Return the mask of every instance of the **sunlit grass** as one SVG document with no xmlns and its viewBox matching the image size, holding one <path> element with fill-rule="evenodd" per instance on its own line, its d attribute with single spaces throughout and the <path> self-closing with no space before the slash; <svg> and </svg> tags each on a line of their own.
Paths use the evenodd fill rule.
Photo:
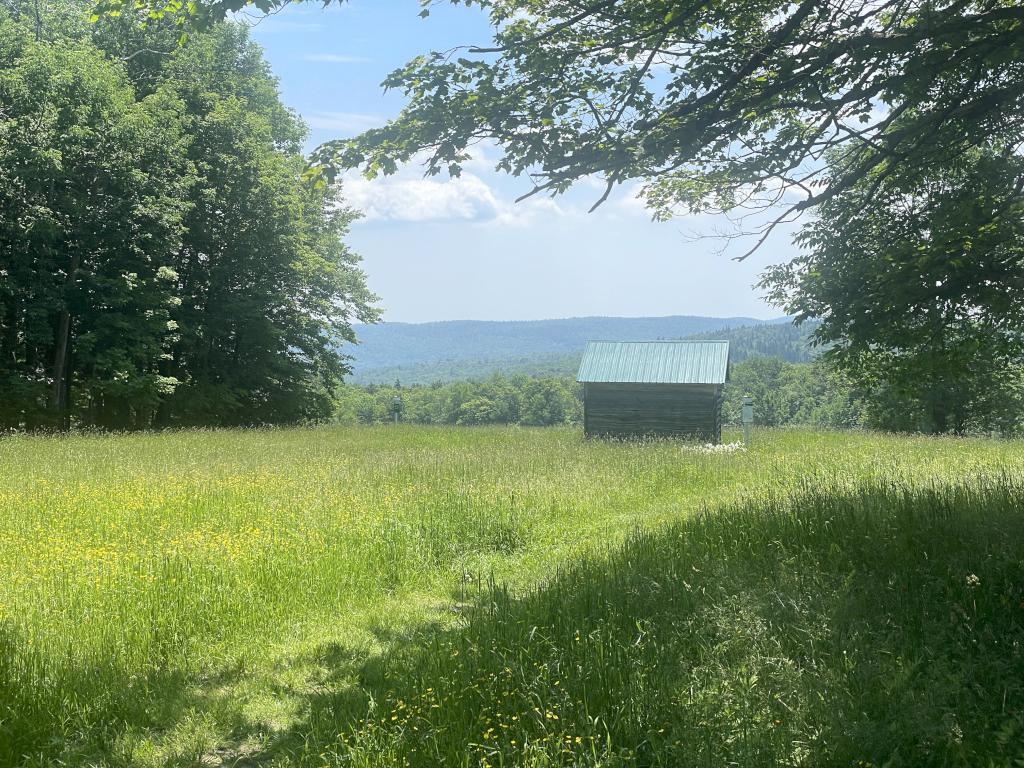
<svg viewBox="0 0 1024 768">
<path fill-rule="evenodd" d="M 521 600 L 583 568 L 599 569 L 636 549 L 638 528 L 657 536 L 702 512 L 742 504 L 755 511 L 798 489 L 842 495 L 870 483 L 902 488 L 944 486 L 966 477 L 1024 477 L 1024 452 L 1017 443 L 786 431 L 758 433 L 750 451 L 708 455 L 673 443 L 625 444 L 585 441 L 573 430 L 401 428 L 307 429 L 53 438 L 11 437 L 0 440 L 0 763 L 46 764 L 54 760 L 108 765 L 205 764 L 243 760 L 382 764 L 471 754 L 470 765 L 493 759 L 541 764 L 607 764 L 667 760 L 672 751 L 619 743 L 594 745 L 599 730 L 571 731 L 538 706 L 547 731 L 570 751 L 537 742 L 525 727 L 496 751 L 476 728 L 481 709 L 453 709 L 464 725 L 424 719 L 424 728 L 443 728 L 434 758 L 418 753 L 387 696 L 417 696 L 418 707 L 450 682 L 511 686 L 514 702 L 532 690 L 525 680 L 475 680 L 456 663 L 432 668 L 421 655 L 481 631 L 479 605 L 506 601 L 511 612 L 541 609 Z M 607 611 L 600 599 L 565 614 L 594 622 Z M 543 637 L 528 640 L 530 663 L 546 664 Z M 616 608 L 629 624 L 632 596 Z M 538 715 L 516 703 L 518 722 Z M 644 674 L 642 658 L 621 679 Z M 643 556 L 648 571 L 658 558 Z"/>
</svg>

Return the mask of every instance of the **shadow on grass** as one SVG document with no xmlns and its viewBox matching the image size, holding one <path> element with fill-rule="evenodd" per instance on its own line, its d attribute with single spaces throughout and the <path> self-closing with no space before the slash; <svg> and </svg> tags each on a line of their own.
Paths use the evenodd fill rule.
<svg viewBox="0 0 1024 768">
<path fill-rule="evenodd" d="M 155 669 L 146 675 L 129 674 L 114 661 L 97 661 L 93 664 L 55 664 L 39 655 L 31 653 L 32 643 L 8 625 L 0 624 L 0 766 L 53 764 L 56 755 L 83 763 L 107 749 L 125 727 L 152 727 L 174 718 L 184 705 L 189 678 L 174 668 Z M 151 690 L 161 691 L 160 699 L 149 695 Z M 32 665 L 47 672 L 41 675 Z M 25 680 L 35 681 L 31 686 Z"/>
<path fill-rule="evenodd" d="M 789 498 L 741 504 L 636 536 L 610 556 L 573 563 L 525 596 L 512 596 L 499 585 L 451 596 L 461 618 L 457 629 L 383 619 L 373 631 L 383 655 L 340 643 L 326 644 L 288 662 L 313 674 L 245 680 L 244 665 L 203 681 L 173 677 L 131 681 L 105 699 L 89 701 L 92 722 L 107 723 L 80 745 L 51 743 L 63 730 L 57 714 L 17 712 L 0 729 L 36 750 L 18 752 L 28 764 L 46 764 L 46 754 L 59 754 L 66 764 L 125 765 L 153 761 L 178 766 L 346 765 L 701 766 L 742 765 L 1011 766 L 1024 764 L 1024 488 L 1014 479 L 994 477 L 963 485 L 911 491 L 897 486 L 871 486 L 855 492 L 808 488 Z M 130 730 L 159 735 L 161 728 L 197 734 L 193 751 L 184 743 L 158 755 L 117 754 L 119 739 Z M 291 702 L 301 709 L 297 724 L 280 732 L 245 715 L 243 692 L 257 690 L 265 698 Z M 211 751 L 201 729 L 204 716 L 215 721 L 222 748 Z M 17 728 L 29 722 L 52 736 L 49 744 Z M 5 690 L 0 662 L 0 695 L 16 704 L 17 691 Z M 160 696 L 139 692 L 135 703 L 130 686 L 142 684 Z M 82 670 L 82 690 L 89 690 L 89 671 Z"/>
<path fill-rule="evenodd" d="M 424 630 L 411 637 L 387 639 L 393 650 L 359 669 L 357 687 L 309 698 L 308 716 L 251 763 L 374 765 L 643 765 L 648 766 L 793 765 L 1020 765 L 1024 756 L 1024 488 L 1004 478 L 916 491 L 885 485 L 844 493 L 808 489 L 788 499 L 742 505 L 637 536 L 609 558 L 574 564 L 525 597 L 515 598 L 495 585 L 458 631 Z M 353 658 L 343 656 L 344 675 L 351 674 Z"/>
</svg>

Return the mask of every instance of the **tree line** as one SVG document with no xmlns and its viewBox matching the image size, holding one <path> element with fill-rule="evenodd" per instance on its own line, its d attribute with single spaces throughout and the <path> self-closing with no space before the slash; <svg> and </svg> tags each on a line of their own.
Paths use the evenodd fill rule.
<svg viewBox="0 0 1024 768">
<path fill-rule="evenodd" d="M 579 385 L 571 377 L 540 377 L 496 374 L 485 379 L 403 387 L 399 382 L 394 385 L 346 385 L 339 390 L 336 397 L 335 420 L 347 424 L 374 424 L 392 421 L 396 397 L 400 398 L 400 418 L 408 423 L 457 425 L 520 424 L 526 426 L 545 426 L 578 423 L 582 420 L 582 403 Z"/>
<path fill-rule="evenodd" d="M 243 27 L 225 22 L 189 35 L 183 44 L 173 24 L 155 22 L 143 28 L 127 18 L 89 19 L 89 5 L 73 2 L 41 4 L 6 0 L 0 4 L 0 392 L 0 427 L 29 429 L 80 426 L 120 429 L 181 425 L 276 423 L 330 415 L 332 389 L 348 369 L 339 344 L 353 338 L 349 322 L 376 318 L 358 261 L 342 240 L 355 214 L 344 206 L 336 187 L 303 183 L 305 126 L 279 99 L 276 81 Z"/>
<path fill-rule="evenodd" d="M 732 366 L 730 381 L 726 384 L 723 417 L 727 424 L 739 424 L 743 396 L 750 395 L 754 401 L 755 424 L 762 426 L 813 426 L 834 429 L 869 429 L 881 431 L 1001 435 L 1008 437 L 1021 435 L 1024 428 L 1024 367 L 1014 366 L 990 386 L 987 397 L 976 399 L 955 425 L 942 428 L 933 421 L 930 397 L 921 398 L 887 379 L 870 382 L 849 374 L 824 356 L 810 363 L 791 363 L 771 357 L 754 357 Z"/>
<path fill-rule="evenodd" d="M 724 387 L 723 420 L 728 425 L 739 425 L 743 397 L 752 396 L 756 426 L 811 426 L 834 429 L 867 429 L 904 432 L 936 432 L 927 402 L 916 401 L 890 385 L 867 389 L 825 360 L 795 364 L 776 357 L 752 356 L 731 366 L 730 379 Z M 384 424 L 393 421 L 396 395 L 400 400 L 400 420 L 418 424 L 556 426 L 583 422 L 582 386 L 569 376 L 547 377 L 496 374 L 486 379 L 422 385 L 347 385 L 337 390 L 335 421 L 346 424 Z M 1019 369 L 986 399 L 984 409 L 978 404 L 956 431 L 961 433 L 1019 435 L 1024 427 L 1024 369 Z"/>
</svg>

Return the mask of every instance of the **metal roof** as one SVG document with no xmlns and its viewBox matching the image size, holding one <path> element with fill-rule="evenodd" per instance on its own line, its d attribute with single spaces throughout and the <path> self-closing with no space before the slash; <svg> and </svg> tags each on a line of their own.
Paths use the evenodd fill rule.
<svg viewBox="0 0 1024 768">
<path fill-rule="evenodd" d="M 610 341 L 593 341 L 588 344 L 582 360 L 577 378 L 579 382 L 626 383 L 720 384 L 725 383 L 728 371 L 729 341 L 642 341 L 632 342 Z"/>
</svg>

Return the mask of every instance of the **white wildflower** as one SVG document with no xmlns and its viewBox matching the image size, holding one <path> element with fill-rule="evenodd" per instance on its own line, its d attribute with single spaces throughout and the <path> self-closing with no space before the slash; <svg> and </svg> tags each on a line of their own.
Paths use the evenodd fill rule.
<svg viewBox="0 0 1024 768">
<path fill-rule="evenodd" d="M 747 447 L 741 442 L 719 444 L 709 443 L 701 445 L 695 444 L 684 445 L 683 450 L 689 452 L 707 454 L 725 454 L 745 451 Z"/>
<path fill-rule="evenodd" d="M 963 740 L 963 732 L 961 727 L 955 721 L 950 729 L 950 736 L 953 741 L 957 744 L 961 744 Z"/>
</svg>

